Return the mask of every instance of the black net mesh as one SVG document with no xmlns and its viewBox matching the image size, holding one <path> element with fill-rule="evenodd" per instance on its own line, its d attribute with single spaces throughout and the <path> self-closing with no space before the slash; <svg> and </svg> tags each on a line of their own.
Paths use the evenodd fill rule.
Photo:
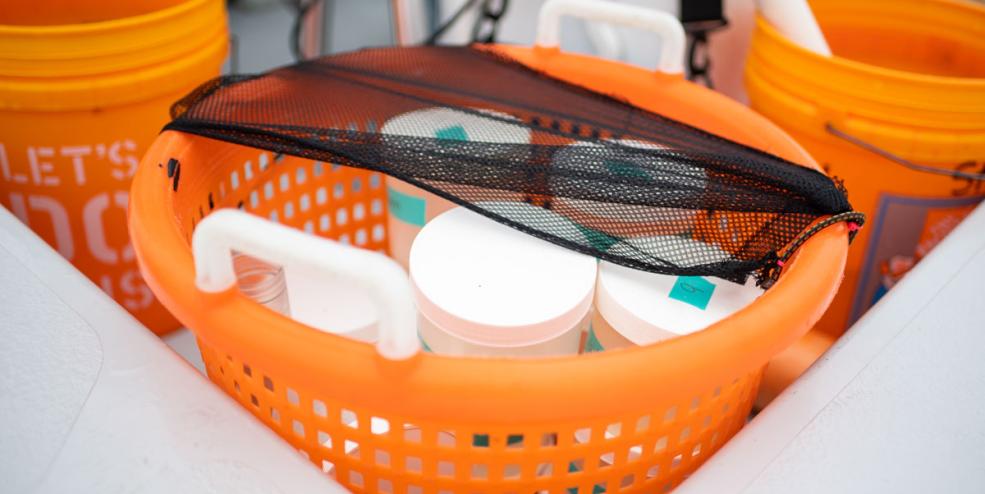
<svg viewBox="0 0 985 494">
<path fill-rule="evenodd" d="M 223 77 L 204 85 L 172 107 L 173 120 L 167 128 L 302 157 L 383 172 L 476 211 L 492 219 L 561 246 L 636 269 L 666 274 L 715 276 L 742 282 L 752 273 L 762 281 L 771 278 L 780 253 L 822 217 L 852 211 L 843 189 L 825 175 L 621 101 L 553 78 L 498 55 L 467 46 L 370 49 L 308 61 L 260 75 Z"/>
</svg>

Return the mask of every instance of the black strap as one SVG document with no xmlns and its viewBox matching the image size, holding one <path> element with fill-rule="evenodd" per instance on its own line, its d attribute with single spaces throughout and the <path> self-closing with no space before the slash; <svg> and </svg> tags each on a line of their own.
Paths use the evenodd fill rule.
<svg viewBox="0 0 985 494">
<path fill-rule="evenodd" d="M 461 17 L 479 1 L 477 0 L 467 0 L 449 19 L 435 29 L 431 34 L 422 44 L 430 46 L 436 45 L 438 41 L 448 29 L 458 22 Z"/>
<path fill-rule="evenodd" d="M 725 27 L 728 23 L 723 13 L 722 0 L 680 0 L 680 18 L 688 36 L 688 76 L 689 80 L 702 83 L 708 87 L 713 89 L 713 83 L 710 76 L 711 61 L 708 52 L 708 34 L 713 31 Z"/>
<path fill-rule="evenodd" d="M 473 25 L 472 36 L 472 41 L 478 43 L 495 43 L 499 23 L 508 8 L 509 0 L 484 0 L 481 6 L 481 11 L 479 16 Z"/>
</svg>

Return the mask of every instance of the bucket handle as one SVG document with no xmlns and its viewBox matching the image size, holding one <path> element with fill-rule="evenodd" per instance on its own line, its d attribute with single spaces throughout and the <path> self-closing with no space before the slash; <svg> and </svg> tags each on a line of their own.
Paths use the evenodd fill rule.
<svg viewBox="0 0 985 494">
<path fill-rule="evenodd" d="M 852 144 L 896 163 L 914 171 L 946 176 L 957 178 L 963 178 L 972 180 L 985 181 L 985 174 L 981 173 L 971 173 L 954 170 L 948 170 L 914 163 L 862 139 L 838 129 L 832 123 L 826 122 L 825 127 L 827 132 Z"/>
<path fill-rule="evenodd" d="M 222 292 L 234 287 L 237 281 L 232 254 L 233 250 L 282 266 L 296 266 L 326 278 L 338 278 L 347 283 L 365 289 L 374 301 L 379 317 L 379 340 L 377 347 L 380 354 L 388 359 L 399 360 L 413 357 L 420 349 L 416 328 L 416 310 L 409 281 L 403 269 L 393 260 L 382 254 L 346 245 L 297 230 L 236 209 L 222 209 L 209 215 L 199 223 L 193 234 L 192 247 L 196 275 L 195 284 L 200 291 L 211 293 Z"/>
<path fill-rule="evenodd" d="M 535 42 L 536 47 L 552 49 L 558 49 L 560 44 L 560 17 L 565 16 L 579 17 L 585 20 L 612 23 L 656 33 L 660 40 L 660 55 L 657 66 L 657 71 L 670 74 L 683 74 L 686 38 L 683 26 L 674 16 L 658 10 L 606 1 L 590 0 L 547 0 L 540 9 Z"/>
</svg>

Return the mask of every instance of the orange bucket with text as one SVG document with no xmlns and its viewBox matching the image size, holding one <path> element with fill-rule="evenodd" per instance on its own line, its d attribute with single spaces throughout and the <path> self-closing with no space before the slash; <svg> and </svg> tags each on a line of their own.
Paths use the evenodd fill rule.
<svg viewBox="0 0 985 494">
<path fill-rule="evenodd" d="M 580 356 L 517 359 L 452 357 L 420 352 L 406 360 L 385 360 L 371 344 L 316 330 L 257 304 L 235 289 L 210 294 L 196 289 L 191 239 L 195 227 L 214 210 L 237 207 L 298 229 L 372 250 L 386 250 L 387 239 L 366 232 L 386 231 L 386 189 L 380 175 L 359 169 L 332 166 L 168 130 L 157 139 L 140 165 L 133 184 L 130 207 L 130 230 L 144 277 L 163 303 L 196 334 L 210 380 L 352 492 L 413 493 L 521 493 L 666 492 L 678 485 L 746 423 L 765 366 L 772 357 L 802 336 L 821 316 L 838 287 L 848 250 L 848 228 L 842 223 L 823 230 L 804 244 L 775 284 L 754 303 L 705 330 L 657 344 Z M 680 74 L 660 73 L 549 48 L 494 45 L 490 48 L 557 78 L 620 97 L 634 104 L 812 168 L 818 167 L 794 141 L 767 120 L 726 97 L 685 80 Z M 357 122 L 357 129 L 375 128 L 375 122 Z M 174 175 L 180 168 L 181 188 L 174 187 Z M 311 197 L 327 198 L 312 205 Z"/>
<path fill-rule="evenodd" d="M 67 2 L 54 0 L 37 2 L 8 1 L 0 11 L 0 202 L 111 296 L 155 332 L 162 333 L 177 327 L 175 319 L 157 302 L 141 278 L 127 234 L 126 212 L 130 182 L 142 155 L 168 119 L 170 104 L 199 84 L 219 74 L 227 49 L 226 14 L 222 0 L 127 2 Z"/>
<path fill-rule="evenodd" d="M 813 0 L 811 6 L 835 56 L 822 57 L 792 44 L 761 18 L 757 21 L 746 66 L 746 85 L 752 108 L 775 122 L 802 144 L 830 175 L 843 179 L 853 206 L 868 216 L 867 224 L 854 241 L 841 290 L 814 332 L 772 364 L 763 388 L 782 389 L 822 353 L 985 197 L 985 5 L 951 0 Z"/>
</svg>

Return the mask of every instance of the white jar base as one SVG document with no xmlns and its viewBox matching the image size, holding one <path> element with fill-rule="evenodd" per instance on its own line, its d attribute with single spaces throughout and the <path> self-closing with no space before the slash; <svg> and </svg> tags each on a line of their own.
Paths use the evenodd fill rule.
<svg viewBox="0 0 985 494">
<path fill-rule="evenodd" d="M 418 321 L 419 332 L 422 341 L 431 352 L 438 354 L 455 356 L 520 357 L 540 357 L 574 355 L 579 353 L 582 333 L 587 330 L 591 318 L 587 315 L 577 326 L 554 338 L 543 342 L 526 345 L 508 346 L 488 346 L 466 341 L 452 334 L 436 325 L 425 316 L 418 314 Z"/>
</svg>

